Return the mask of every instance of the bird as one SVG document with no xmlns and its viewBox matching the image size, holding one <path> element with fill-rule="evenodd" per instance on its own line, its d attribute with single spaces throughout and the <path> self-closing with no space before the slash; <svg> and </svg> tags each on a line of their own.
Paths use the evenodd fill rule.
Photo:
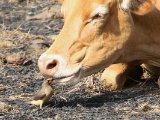
<svg viewBox="0 0 160 120">
<path fill-rule="evenodd" d="M 42 84 L 42 86 L 40 90 L 33 96 L 32 101 L 30 101 L 30 103 L 35 105 L 40 106 L 40 110 L 42 108 L 43 104 L 49 100 L 52 95 L 54 91 L 52 87 L 51 86 L 51 85 L 53 81 L 53 79 L 47 79 L 49 80 L 45 80 Z"/>
</svg>

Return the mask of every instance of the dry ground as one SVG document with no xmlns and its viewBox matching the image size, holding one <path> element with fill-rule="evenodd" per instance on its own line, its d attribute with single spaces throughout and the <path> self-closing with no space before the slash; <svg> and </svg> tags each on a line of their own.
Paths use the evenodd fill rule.
<svg viewBox="0 0 160 120">
<path fill-rule="evenodd" d="M 75 88 L 66 90 L 61 87 L 57 87 L 55 93 L 49 102 L 41 109 L 35 106 L 27 104 L 27 102 L 35 91 L 36 91 L 40 88 L 42 81 L 46 79 L 39 72 L 37 65 L 37 60 L 40 54 L 48 48 L 54 39 L 55 35 L 57 35 L 63 24 L 61 16 L 57 12 L 59 11 L 60 5 L 56 2 L 52 0 L 47 0 L 43 2 L 39 0 L 36 2 L 31 2 L 23 0 L 23 2 L 15 2 L 18 0 L 1 0 L 0 3 L 0 119 L 9 120 L 11 119 L 30 120 L 34 119 L 39 120 L 45 119 L 51 120 L 58 119 L 97 120 L 105 119 L 116 120 L 122 119 L 127 120 L 160 120 L 160 90 L 156 83 L 156 79 L 153 77 L 147 80 L 129 79 L 129 81 L 125 88 L 121 91 L 117 91 L 111 92 L 107 91 L 103 92 L 99 86 L 98 80 L 100 73 L 86 78 Z M 56 9 L 54 15 L 48 17 L 37 20 L 28 20 L 29 16 L 41 13 L 42 11 L 42 16 L 47 9 L 52 11 L 51 6 Z M 52 35 L 53 39 L 50 39 Z"/>
</svg>

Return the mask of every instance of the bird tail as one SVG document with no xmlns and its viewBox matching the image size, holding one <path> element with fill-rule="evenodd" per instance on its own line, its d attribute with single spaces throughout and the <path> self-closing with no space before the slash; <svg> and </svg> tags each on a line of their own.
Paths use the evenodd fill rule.
<svg viewBox="0 0 160 120">
<path fill-rule="evenodd" d="M 31 104 L 38 106 L 40 106 L 40 108 L 42 108 L 43 102 L 42 100 L 33 100 L 26 103 Z"/>
</svg>

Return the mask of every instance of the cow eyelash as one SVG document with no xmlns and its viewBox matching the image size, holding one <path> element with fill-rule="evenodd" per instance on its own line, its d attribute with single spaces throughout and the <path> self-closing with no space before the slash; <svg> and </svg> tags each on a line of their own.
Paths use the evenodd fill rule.
<svg viewBox="0 0 160 120">
<path fill-rule="evenodd" d="M 92 16 L 91 17 L 90 19 L 85 22 L 85 26 L 86 25 L 92 21 L 97 19 L 104 18 L 104 16 L 107 14 L 98 13 Z"/>
<path fill-rule="evenodd" d="M 94 15 L 90 18 L 93 20 L 96 19 L 101 18 L 105 15 L 104 14 L 98 13 Z"/>
</svg>

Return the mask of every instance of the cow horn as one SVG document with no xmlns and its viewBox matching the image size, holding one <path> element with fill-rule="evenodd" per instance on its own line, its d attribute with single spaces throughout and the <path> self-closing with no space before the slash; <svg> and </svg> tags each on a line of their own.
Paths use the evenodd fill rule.
<svg viewBox="0 0 160 120">
<path fill-rule="evenodd" d="M 131 7 L 131 1 L 133 0 L 122 0 L 121 6 L 124 11 L 128 11 Z"/>
</svg>

